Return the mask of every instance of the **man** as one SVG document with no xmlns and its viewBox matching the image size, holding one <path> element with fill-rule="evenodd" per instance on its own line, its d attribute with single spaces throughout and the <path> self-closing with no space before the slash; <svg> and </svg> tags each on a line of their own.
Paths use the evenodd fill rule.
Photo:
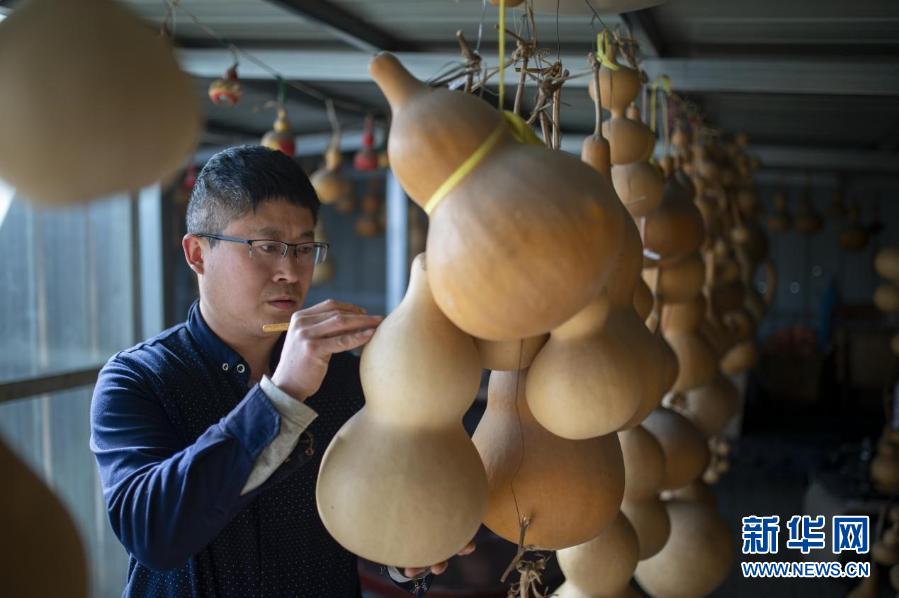
<svg viewBox="0 0 899 598">
<path fill-rule="evenodd" d="M 131 556 L 124 596 L 359 596 L 356 558 L 332 539 L 318 518 L 314 489 L 322 454 L 336 431 L 364 404 L 356 357 L 347 352 L 367 343 L 381 319 L 356 306 L 331 300 L 301 310 L 315 265 L 324 259 L 328 247 L 313 240 L 319 202 L 308 178 L 287 155 L 258 146 L 243 146 L 222 151 L 209 161 L 198 177 L 187 211 L 187 233 L 182 242 L 185 260 L 198 277 L 200 298 L 191 308 L 187 321 L 112 357 L 100 373 L 91 406 L 92 449 L 96 457 L 112 528 Z M 390 576 L 418 593 L 424 584 L 393 571 Z M 289 322 L 289 329 L 282 335 L 263 333 L 263 324 Z M 431 569 L 438 574 L 447 566 L 442 562 Z M 424 572 L 405 570 L 409 577 Z"/>
</svg>

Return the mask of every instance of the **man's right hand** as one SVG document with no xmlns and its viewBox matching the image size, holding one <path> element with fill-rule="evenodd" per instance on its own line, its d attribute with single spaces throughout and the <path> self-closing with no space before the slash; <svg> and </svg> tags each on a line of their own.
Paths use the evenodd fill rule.
<svg viewBox="0 0 899 598">
<path fill-rule="evenodd" d="M 354 349 L 364 345 L 372 336 L 383 317 L 366 315 L 365 310 L 358 306 L 330 299 L 313 306 L 293 313 L 283 347 L 279 364 L 271 378 L 272 382 L 286 393 L 299 400 L 304 400 L 318 390 L 326 374 L 330 358 L 332 354 Z"/>
</svg>

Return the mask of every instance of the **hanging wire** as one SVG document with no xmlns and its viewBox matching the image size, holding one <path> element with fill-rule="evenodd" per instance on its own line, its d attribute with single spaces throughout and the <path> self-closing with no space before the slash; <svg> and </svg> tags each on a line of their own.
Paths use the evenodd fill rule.
<svg viewBox="0 0 899 598">
<path fill-rule="evenodd" d="M 487 0 L 482 0 L 482 11 L 479 23 L 478 30 L 478 35 L 475 50 L 476 53 L 479 53 L 481 45 L 483 34 L 483 29 L 485 21 L 486 16 L 487 4 Z"/>
<path fill-rule="evenodd" d="M 603 29 L 609 29 L 603 21 L 599 13 L 593 6 L 590 0 L 583 0 L 587 6 L 591 11 L 593 15 L 591 19 L 591 26 L 594 26 L 595 21 L 598 20 L 601 25 Z"/>
<path fill-rule="evenodd" d="M 556 12 L 555 16 L 556 38 L 557 62 L 561 62 L 561 52 L 560 48 L 561 44 L 560 37 L 559 24 L 560 0 L 556 0 Z"/>
<path fill-rule="evenodd" d="M 298 82 L 287 80 L 280 72 L 252 54 L 236 45 L 204 23 L 195 15 L 180 4 L 180 0 L 167 0 L 167 4 L 172 8 L 171 22 L 174 23 L 175 14 L 180 11 L 190 18 L 194 24 L 225 48 L 232 52 L 235 56 L 240 55 L 271 75 L 275 79 L 283 82 L 283 84 L 324 103 L 331 100 L 335 106 L 347 111 L 366 115 L 371 112 L 370 108 L 342 100 L 334 100 L 327 95 L 311 87 Z"/>
</svg>

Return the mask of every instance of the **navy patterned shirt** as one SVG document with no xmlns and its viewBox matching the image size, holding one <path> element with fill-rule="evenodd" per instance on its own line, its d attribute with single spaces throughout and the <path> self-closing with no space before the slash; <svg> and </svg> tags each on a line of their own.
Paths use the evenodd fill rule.
<svg viewBox="0 0 899 598">
<path fill-rule="evenodd" d="M 257 489 L 240 494 L 260 452 L 278 435 L 281 417 L 257 384 L 249 388 L 249 366 L 208 327 L 194 302 L 187 321 L 112 357 L 99 375 L 91 407 L 91 447 L 97 460 L 111 526 L 131 557 L 124 596 L 278 597 L 282 596 L 353 597 L 361 595 L 355 557 L 333 540 L 319 519 L 315 501 L 315 485 L 323 451 L 340 427 L 364 404 L 357 358 L 350 353 L 334 354 L 320 390 L 305 401 L 318 414 L 286 461 Z M 276 366 L 283 343 L 283 334 L 272 354 L 272 372 Z"/>
</svg>

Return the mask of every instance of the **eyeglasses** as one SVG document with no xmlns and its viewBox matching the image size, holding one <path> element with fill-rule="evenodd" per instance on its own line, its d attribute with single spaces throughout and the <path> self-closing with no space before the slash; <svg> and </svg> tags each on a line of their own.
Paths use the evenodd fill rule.
<svg viewBox="0 0 899 598">
<path fill-rule="evenodd" d="M 288 243 L 280 241 L 264 239 L 246 239 L 230 236 L 202 233 L 195 233 L 194 236 L 204 238 L 244 244 L 248 246 L 248 251 L 251 258 L 266 263 L 274 263 L 279 259 L 287 257 L 289 250 L 293 249 L 294 258 L 302 265 L 318 265 L 325 261 L 329 244 L 324 242 L 312 242 Z"/>
</svg>

